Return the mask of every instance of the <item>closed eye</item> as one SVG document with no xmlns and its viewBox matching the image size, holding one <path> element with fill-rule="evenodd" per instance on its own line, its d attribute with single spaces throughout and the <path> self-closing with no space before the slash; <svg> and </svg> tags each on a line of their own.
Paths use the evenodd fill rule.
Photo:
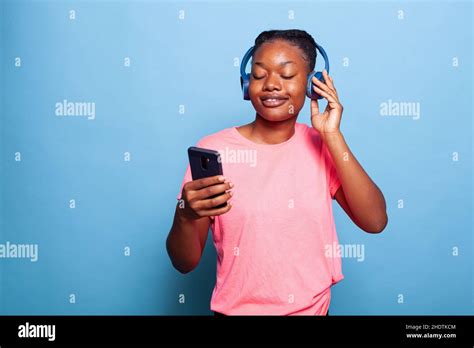
<svg viewBox="0 0 474 348">
<path fill-rule="evenodd" d="M 295 76 L 297 75 L 293 75 L 291 76 L 282 76 L 282 78 L 287 80 L 291 79 Z M 264 78 L 262 77 L 258 77 L 254 75 L 252 75 L 254 79 L 258 80 Z"/>
</svg>

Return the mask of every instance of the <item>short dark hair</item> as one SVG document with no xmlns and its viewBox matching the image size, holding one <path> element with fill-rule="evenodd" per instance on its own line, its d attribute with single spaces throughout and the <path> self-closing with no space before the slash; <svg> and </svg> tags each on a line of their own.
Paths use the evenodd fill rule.
<svg viewBox="0 0 474 348">
<path fill-rule="evenodd" d="M 314 69 L 316 62 L 316 58 L 317 54 L 316 49 L 316 43 L 313 37 L 304 30 L 292 29 L 287 30 L 270 30 L 261 32 L 255 40 L 254 50 L 254 54 L 261 45 L 266 42 L 272 42 L 279 39 L 284 40 L 291 44 L 296 46 L 302 50 L 303 54 L 303 57 L 306 61 L 310 72 Z"/>
</svg>

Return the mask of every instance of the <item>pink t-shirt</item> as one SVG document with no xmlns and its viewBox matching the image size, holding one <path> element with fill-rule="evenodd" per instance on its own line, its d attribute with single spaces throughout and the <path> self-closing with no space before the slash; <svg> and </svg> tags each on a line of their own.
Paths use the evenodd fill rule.
<svg viewBox="0 0 474 348">
<path fill-rule="evenodd" d="M 217 254 L 217 278 L 211 301 L 211 310 L 230 315 L 326 315 L 330 301 L 330 287 L 344 278 L 341 268 L 341 259 L 337 252 L 338 242 L 332 211 L 332 199 L 340 184 L 330 153 L 316 130 L 301 123 L 295 123 L 295 135 L 285 142 L 277 144 L 257 144 L 241 135 L 235 126 L 200 139 L 196 146 L 220 151 L 224 176 L 234 184 L 231 210 L 225 214 L 211 218 L 212 235 Z M 192 180 L 189 164 L 182 185 Z M 181 199 L 181 189 L 177 199 Z"/>
</svg>

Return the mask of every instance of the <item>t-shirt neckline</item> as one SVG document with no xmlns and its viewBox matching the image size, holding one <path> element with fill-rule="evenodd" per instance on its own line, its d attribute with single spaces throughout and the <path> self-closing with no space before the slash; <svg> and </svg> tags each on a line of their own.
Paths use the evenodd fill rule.
<svg viewBox="0 0 474 348">
<path fill-rule="evenodd" d="M 298 130 L 298 125 L 296 122 L 294 128 L 295 128 L 294 133 L 290 138 L 283 142 L 275 144 L 268 144 L 256 143 L 242 135 L 238 130 L 236 126 L 231 127 L 232 132 L 243 142 L 244 142 L 249 145 L 256 147 L 265 148 L 269 148 L 267 149 L 273 148 L 280 147 L 291 143 L 296 138 Z"/>
</svg>

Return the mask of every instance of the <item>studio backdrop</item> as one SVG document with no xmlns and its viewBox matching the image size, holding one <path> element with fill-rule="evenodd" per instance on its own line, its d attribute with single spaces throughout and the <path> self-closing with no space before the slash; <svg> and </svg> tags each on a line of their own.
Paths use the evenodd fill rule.
<svg viewBox="0 0 474 348">
<path fill-rule="evenodd" d="M 188 160 L 186 150 L 205 135 L 251 122 L 256 114 L 250 102 L 243 100 L 239 80 L 240 60 L 261 31 L 272 29 L 301 29 L 309 32 L 328 54 L 335 85 L 344 108 L 341 129 L 351 150 L 385 195 L 389 222 L 382 234 L 368 234 L 356 227 L 334 200 L 334 212 L 345 278 L 332 288 L 330 314 L 473 314 L 473 290 L 472 231 L 473 3 L 469 1 L 333 1 L 182 1 L 2 1 L 0 5 L 0 56 L 1 62 L 0 147 L 0 315 L 127 314 L 135 315 L 210 314 L 209 303 L 215 281 L 216 254 L 210 237 L 200 264 L 192 273 L 182 275 L 172 267 L 165 245 Z M 297 121 L 311 125 L 308 99 Z M 318 54 L 316 68 L 323 68 Z"/>
</svg>

